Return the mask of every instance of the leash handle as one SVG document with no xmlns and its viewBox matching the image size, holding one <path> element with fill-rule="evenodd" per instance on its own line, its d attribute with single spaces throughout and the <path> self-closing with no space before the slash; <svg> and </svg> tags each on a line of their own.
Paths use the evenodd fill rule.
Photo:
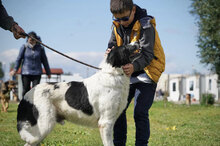
<svg viewBox="0 0 220 146">
<path fill-rule="evenodd" d="M 61 55 L 74 61 L 82 64 L 95 69 L 100 70 L 102 69 L 97 67 L 96 67 L 83 62 L 73 58 L 62 53 L 48 46 L 35 38 L 31 36 L 26 33 L 22 33 L 20 34 L 28 37 L 29 37 L 33 39 L 37 42 L 49 49 Z"/>
</svg>

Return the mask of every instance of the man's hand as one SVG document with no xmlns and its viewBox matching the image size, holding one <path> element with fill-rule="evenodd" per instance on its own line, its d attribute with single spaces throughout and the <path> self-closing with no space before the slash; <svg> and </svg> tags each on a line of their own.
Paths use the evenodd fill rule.
<svg viewBox="0 0 220 146">
<path fill-rule="evenodd" d="M 105 57 L 106 56 L 110 53 L 111 49 L 112 48 L 108 48 L 105 53 Z"/>
<path fill-rule="evenodd" d="M 131 76 L 134 71 L 134 67 L 133 64 L 127 64 L 123 66 L 122 67 L 122 68 L 125 74 L 129 77 Z"/>
<path fill-rule="evenodd" d="M 109 54 L 111 50 L 111 48 L 108 48 L 105 53 L 105 55 Z"/>
<path fill-rule="evenodd" d="M 23 38 L 27 37 L 25 36 L 20 34 L 25 33 L 23 29 L 16 23 L 14 23 L 11 29 L 12 32 L 15 38 L 16 39 Z"/>
</svg>

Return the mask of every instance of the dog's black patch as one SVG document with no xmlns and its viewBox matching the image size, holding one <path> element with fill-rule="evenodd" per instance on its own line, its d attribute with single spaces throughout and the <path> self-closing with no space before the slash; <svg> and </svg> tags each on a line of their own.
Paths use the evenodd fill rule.
<svg viewBox="0 0 220 146">
<path fill-rule="evenodd" d="M 44 89 L 42 93 L 42 96 L 48 96 L 46 95 L 50 94 L 50 89 Z"/>
<path fill-rule="evenodd" d="M 123 45 L 125 46 L 116 47 L 111 50 L 107 57 L 107 63 L 111 64 L 114 67 L 120 67 L 127 64 L 132 62 L 131 57 L 131 56 L 134 52 L 136 49 L 136 47 L 135 46 L 127 45 Z"/>
<path fill-rule="evenodd" d="M 59 85 L 55 84 L 54 86 L 54 90 L 59 89 L 61 87 Z"/>
<path fill-rule="evenodd" d="M 39 113 L 36 107 L 34 107 L 36 106 L 32 104 L 24 99 L 22 99 L 18 107 L 17 112 L 17 128 L 18 132 L 20 131 L 22 127 L 21 126 L 21 122 L 26 121 L 30 122 L 31 126 L 33 126 L 37 124 L 37 120 L 39 115 Z"/>
<path fill-rule="evenodd" d="M 93 109 L 90 103 L 89 102 L 88 97 L 88 93 L 86 88 L 82 82 L 69 82 L 68 85 L 70 85 L 70 86 L 65 95 L 65 99 L 70 106 L 78 110 L 80 110 L 84 112 L 84 113 L 88 115 L 92 115 L 93 113 Z"/>
</svg>

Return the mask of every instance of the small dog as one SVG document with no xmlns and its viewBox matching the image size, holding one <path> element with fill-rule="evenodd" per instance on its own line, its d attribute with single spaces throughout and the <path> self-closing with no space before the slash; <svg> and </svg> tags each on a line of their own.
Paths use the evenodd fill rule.
<svg viewBox="0 0 220 146">
<path fill-rule="evenodd" d="M 34 146 L 39 144 L 52 130 L 56 123 L 64 124 L 64 120 L 87 126 L 98 127 L 100 131 L 101 136 L 104 146 L 113 146 L 113 127 L 115 122 L 127 105 L 127 99 L 129 91 L 129 85 L 130 81 L 129 77 L 125 75 L 121 67 L 122 66 L 132 62 L 132 55 L 135 50 L 135 46 L 127 45 L 126 46 L 116 47 L 107 55 L 101 65 L 101 70 L 89 78 L 86 79 L 81 82 L 77 82 L 73 81 L 68 83 L 63 82 L 54 84 L 46 83 L 40 84 L 30 90 L 21 101 L 18 107 L 17 114 L 17 129 L 22 139 L 26 142 L 25 146 Z"/>
<path fill-rule="evenodd" d="M 14 81 L 8 80 L 10 81 L 3 82 L 1 83 L 0 96 L 2 106 L 1 111 L 6 112 L 7 112 L 8 108 L 9 108 L 10 92 L 11 91 L 13 92 L 13 96 L 15 96 L 13 91 L 14 91 L 16 87 L 16 83 Z"/>
</svg>

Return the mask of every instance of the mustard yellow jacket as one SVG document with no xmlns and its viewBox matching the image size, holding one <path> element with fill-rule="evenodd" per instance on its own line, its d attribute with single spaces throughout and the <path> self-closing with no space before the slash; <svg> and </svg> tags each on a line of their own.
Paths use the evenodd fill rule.
<svg viewBox="0 0 220 146">
<path fill-rule="evenodd" d="M 110 48 L 115 45 L 119 46 L 124 45 L 131 43 L 138 43 L 139 47 L 138 47 L 140 55 L 140 57 L 133 62 L 134 68 L 134 73 L 143 71 L 156 83 L 157 83 L 162 73 L 165 69 L 165 55 L 160 40 L 158 33 L 156 29 L 156 25 L 155 18 L 154 18 L 150 16 L 142 14 L 147 12 L 137 6 L 135 17 L 133 24 L 127 28 L 123 28 L 118 22 L 113 21 L 113 28 L 112 35 L 109 42 L 108 47 Z M 138 15 L 144 16 L 142 18 L 138 19 L 137 20 Z"/>
</svg>

